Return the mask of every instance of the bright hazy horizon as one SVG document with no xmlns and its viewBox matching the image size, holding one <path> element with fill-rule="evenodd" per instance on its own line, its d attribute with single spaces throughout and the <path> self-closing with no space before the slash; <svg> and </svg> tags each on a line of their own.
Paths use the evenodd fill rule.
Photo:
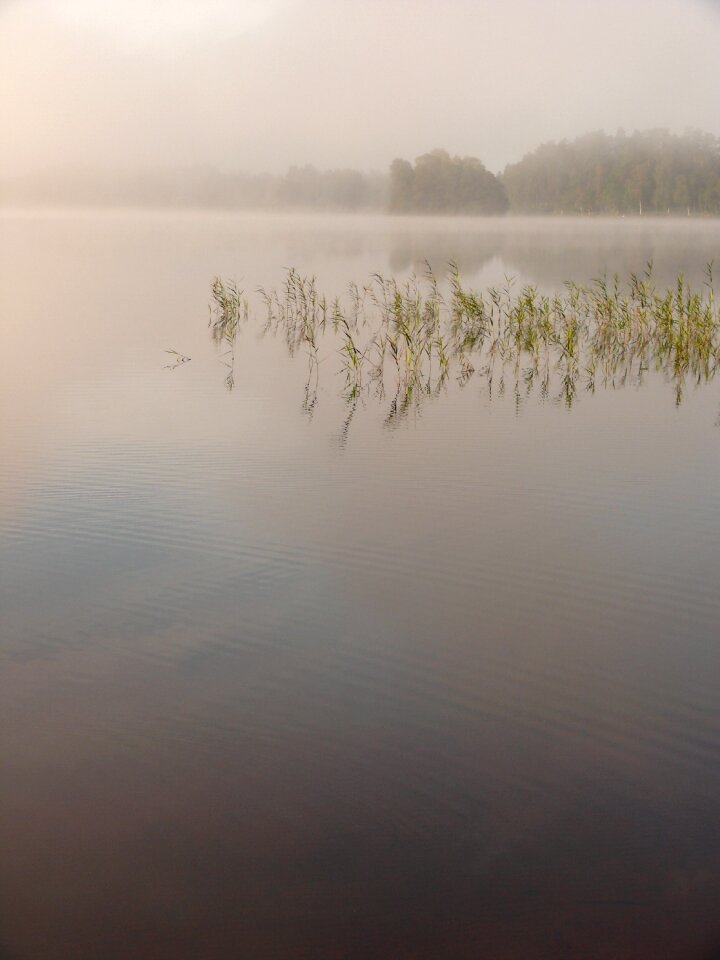
<svg viewBox="0 0 720 960">
<path fill-rule="evenodd" d="M 5 134 L 0 163 L 0 176 L 9 177 L 72 166 L 123 169 L 211 164 L 225 171 L 282 172 L 291 164 L 385 170 L 394 156 L 415 157 L 440 145 L 457 154 L 478 156 L 494 172 L 546 141 L 571 138 L 591 130 L 667 128 L 677 132 L 696 127 L 720 135 L 717 105 L 717 50 L 720 46 L 720 4 L 706 0 L 634 0 L 632 10 L 621 0 L 491 0 L 331 2 L 327 0 L 128 0 L 122 4 L 84 0 L 0 0 L 0 123 Z"/>
</svg>

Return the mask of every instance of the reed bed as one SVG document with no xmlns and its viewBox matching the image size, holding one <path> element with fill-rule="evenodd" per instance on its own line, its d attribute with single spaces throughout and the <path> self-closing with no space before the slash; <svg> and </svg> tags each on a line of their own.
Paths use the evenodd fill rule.
<svg viewBox="0 0 720 960">
<path fill-rule="evenodd" d="M 518 288 L 510 277 L 503 286 L 477 291 L 465 287 L 456 264 L 452 263 L 440 283 L 428 265 L 424 274 L 402 281 L 375 273 L 365 285 L 350 284 L 344 296 L 330 299 L 319 291 L 316 279 L 289 268 L 282 288 L 258 291 L 265 333 L 282 338 L 291 356 L 305 354 L 308 361 L 307 405 L 311 408 L 317 399 L 320 361 L 334 355 L 346 398 L 356 399 L 365 392 L 391 395 L 397 411 L 420 397 L 437 394 L 453 375 L 463 386 L 475 376 L 483 376 L 490 387 L 504 390 L 509 378 L 518 396 L 537 390 L 542 398 L 556 398 L 571 406 L 579 391 L 641 383 L 649 371 L 660 373 L 674 385 L 676 402 L 680 403 L 687 385 L 711 380 L 717 372 L 720 355 L 720 321 L 713 284 L 712 265 L 707 266 L 705 283 L 699 291 L 689 288 L 681 274 L 671 289 L 656 288 L 650 262 L 641 274 L 632 274 L 626 279 L 601 277 L 584 286 L 569 281 L 554 295 L 543 294 L 532 284 Z M 213 279 L 210 327 L 214 341 L 225 345 L 232 387 L 235 342 L 241 326 L 251 317 L 250 304 L 237 285 Z"/>
</svg>

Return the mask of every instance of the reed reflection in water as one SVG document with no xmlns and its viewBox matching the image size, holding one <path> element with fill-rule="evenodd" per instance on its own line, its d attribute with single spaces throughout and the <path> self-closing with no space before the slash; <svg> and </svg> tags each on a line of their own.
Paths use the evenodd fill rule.
<svg viewBox="0 0 720 960">
<path fill-rule="evenodd" d="M 672 289 L 657 290 L 650 263 L 621 286 L 619 277 L 597 279 L 588 287 L 567 281 L 563 293 L 541 294 L 534 285 L 516 289 L 513 279 L 481 293 L 464 287 L 457 265 L 451 262 L 444 295 L 429 264 L 422 280 L 414 276 L 403 282 L 377 274 L 363 287 L 351 281 L 346 297 L 329 298 L 319 291 L 316 279 L 289 268 L 282 288 L 258 291 L 266 310 L 263 332 L 282 339 L 291 358 L 304 351 L 309 364 L 303 409 L 311 415 L 317 403 L 321 361 L 330 360 L 330 373 L 342 373 L 343 394 L 350 405 L 344 435 L 359 398 L 372 394 L 382 402 L 388 385 L 392 397 L 386 422 L 390 423 L 427 398 L 440 395 L 450 374 L 463 386 L 476 374 L 485 380 L 489 397 L 510 388 L 518 405 L 537 391 L 538 400 L 558 400 L 571 409 L 580 389 L 592 393 L 597 388 L 640 387 L 650 372 L 660 375 L 673 386 L 677 406 L 688 386 L 711 382 L 716 374 L 720 355 L 720 322 L 713 283 L 712 263 L 707 265 L 704 285 L 698 292 L 688 287 L 681 274 Z M 239 286 L 214 278 L 209 323 L 212 339 L 225 347 L 226 387 L 234 387 L 235 341 L 250 316 L 250 303 Z"/>
<path fill-rule="evenodd" d="M 558 377 L 566 328 L 559 314 L 544 340 L 540 302 L 573 276 L 584 289 L 617 259 L 623 278 L 654 255 L 657 296 L 676 291 L 679 268 L 707 307 L 703 268 L 720 242 L 720 226 L 704 223 L 505 222 L 156 214 L 0 215 L 0 304 L 3 320 L 0 387 L 0 944 L 12 960 L 152 960 L 460 958 L 638 960 L 706 960 L 720 940 L 719 695 L 720 456 L 717 376 L 695 386 L 705 336 L 700 315 L 686 338 L 670 324 L 667 369 L 653 365 L 663 323 L 650 316 L 635 328 L 650 340 L 641 389 L 585 387 L 593 334 L 578 317 L 577 390 L 569 413 Z M 409 405 L 385 426 L 406 366 L 403 341 L 398 339 L 400 367 L 386 344 L 381 407 L 376 406 L 375 351 L 360 359 L 358 395 L 346 381 L 343 327 L 326 320 L 305 408 L 311 349 L 299 320 L 291 358 L 283 325 L 260 336 L 268 314 L 253 290 L 232 344 L 207 337 L 208 280 L 217 274 L 281 291 L 288 262 L 341 305 L 359 355 L 385 330 L 369 297 L 356 326 L 346 279 L 397 275 L 396 252 L 442 264 L 456 257 L 466 295 L 482 289 L 495 321 L 466 358 L 475 370 L 467 379 L 453 341 L 452 290 L 440 280 L 441 331 L 449 368 L 435 403 L 426 394 L 430 358 L 424 355 Z M 505 288 L 505 274 L 520 274 L 510 297 L 536 286 L 537 345 L 520 355 L 520 372 L 550 357 L 549 400 L 515 374 L 517 315 L 501 320 L 486 291 Z M 501 321 L 510 325 L 494 353 L 491 401 L 486 370 Z M 687 373 L 680 406 L 675 405 L 675 359 Z M 471 254 L 476 247 L 495 252 L 475 273 Z M 169 347 L 193 359 L 169 371 Z M 442 376 L 436 346 L 432 347 L 432 388 Z M 431 292 L 414 259 L 423 305 Z M 410 343 L 424 343 L 425 314 Z M 401 323 L 415 316 L 405 296 Z M 221 389 L 232 366 L 233 390 Z"/>
</svg>

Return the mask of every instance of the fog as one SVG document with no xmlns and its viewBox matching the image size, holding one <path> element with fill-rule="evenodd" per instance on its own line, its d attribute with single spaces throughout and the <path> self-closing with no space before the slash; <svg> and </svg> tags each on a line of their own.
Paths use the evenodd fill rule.
<svg viewBox="0 0 720 960">
<path fill-rule="evenodd" d="M 0 0 L 0 122 L 3 132 L 0 177 L 10 178 L 48 169 L 77 166 L 111 170 L 210 164 L 223 171 L 282 172 L 290 163 L 384 171 L 394 156 L 414 157 L 439 145 L 455 153 L 477 156 L 494 172 L 546 140 L 572 137 L 592 129 L 697 128 L 720 134 L 717 104 L 717 51 L 720 47 L 720 4 L 705 0 L 457 0 L 123 0 Z"/>
</svg>

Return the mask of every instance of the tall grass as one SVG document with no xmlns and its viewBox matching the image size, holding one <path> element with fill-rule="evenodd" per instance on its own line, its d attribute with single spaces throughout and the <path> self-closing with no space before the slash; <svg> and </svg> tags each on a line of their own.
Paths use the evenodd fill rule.
<svg viewBox="0 0 720 960">
<path fill-rule="evenodd" d="M 223 282 L 218 276 L 212 280 L 209 326 L 212 338 L 219 347 L 224 348 L 221 358 L 223 363 L 228 369 L 225 379 L 226 388 L 231 391 L 235 384 L 235 348 L 238 334 L 243 323 L 249 320 L 249 303 L 235 282 Z"/>
<path fill-rule="evenodd" d="M 708 381 L 715 376 L 720 358 L 720 323 L 710 264 L 702 290 L 692 290 L 681 275 L 671 289 L 656 288 L 651 265 L 622 282 L 618 276 L 600 277 L 585 286 L 568 281 L 555 295 L 542 294 L 531 284 L 518 289 L 510 277 L 503 285 L 479 291 L 466 288 L 456 264 L 451 263 L 441 284 L 428 265 L 424 274 L 402 281 L 375 273 L 365 285 L 350 284 L 344 297 L 330 299 L 319 292 L 315 277 L 305 277 L 290 268 L 281 289 L 259 291 L 265 314 L 264 331 L 283 338 L 291 356 L 304 350 L 308 357 L 311 404 L 316 401 L 321 353 L 336 357 L 336 371 L 343 376 L 345 396 L 353 400 L 367 391 L 393 395 L 396 411 L 415 398 L 439 392 L 452 375 L 462 386 L 478 375 L 485 377 L 489 388 L 504 391 L 509 380 L 519 398 L 537 389 L 541 397 L 560 399 L 570 407 L 580 391 L 642 383 L 649 370 L 660 373 L 673 383 L 678 404 L 688 384 Z M 215 278 L 212 285 L 211 332 L 215 341 L 226 345 L 232 374 L 235 341 L 242 323 L 249 318 L 249 304 L 237 286 Z"/>
</svg>

